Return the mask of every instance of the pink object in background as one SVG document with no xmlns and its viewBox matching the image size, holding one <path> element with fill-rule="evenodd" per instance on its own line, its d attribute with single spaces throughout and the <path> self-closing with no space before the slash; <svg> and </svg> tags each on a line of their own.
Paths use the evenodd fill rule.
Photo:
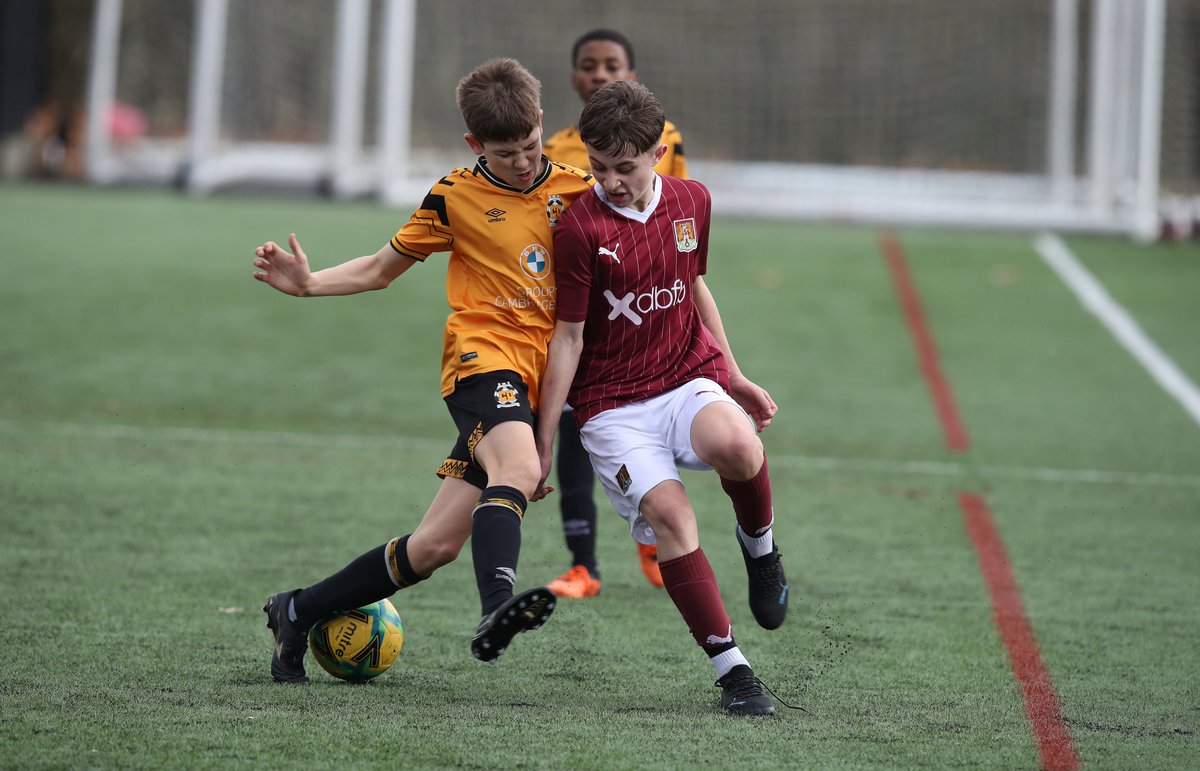
<svg viewBox="0 0 1200 771">
<path fill-rule="evenodd" d="M 147 132 L 148 124 L 144 113 L 136 107 L 122 102 L 115 102 L 112 107 L 109 116 L 109 130 L 111 138 L 118 143 L 131 142 L 144 136 Z"/>
</svg>

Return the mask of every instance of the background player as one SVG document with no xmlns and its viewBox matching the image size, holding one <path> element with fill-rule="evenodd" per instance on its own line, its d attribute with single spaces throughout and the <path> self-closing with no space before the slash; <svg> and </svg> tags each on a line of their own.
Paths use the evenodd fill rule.
<svg viewBox="0 0 1200 771">
<path fill-rule="evenodd" d="M 459 435 L 439 474 L 443 483 L 416 530 L 364 553 L 339 572 L 310 587 L 274 594 L 263 607 L 277 642 L 270 671 L 278 682 L 306 682 L 303 661 L 308 627 L 330 612 L 361 607 L 428 578 L 436 569 L 454 560 L 470 537 L 483 618 L 471 643 L 472 653 L 485 662 L 499 657 L 515 633 L 539 627 L 554 608 L 554 595 L 542 586 L 514 595 L 521 525 L 528 499 L 539 485 L 540 467 L 532 426 L 554 313 L 545 290 L 552 285 L 551 233 L 563 208 L 589 188 L 590 176 L 577 169 L 547 162 L 543 155 L 539 82 L 514 59 L 497 59 L 482 64 L 458 83 L 457 100 L 467 128 L 465 140 L 478 159 L 474 168 L 459 168 L 436 183 L 407 223 L 376 254 L 360 257 L 314 273 L 294 234 L 289 239 L 291 253 L 271 241 L 256 249 L 255 278 L 293 296 L 345 295 L 383 288 L 434 252 L 450 251 L 446 282 L 451 312 L 445 326 L 441 390 Z M 498 208 L 505 210 L 505 219 L 494 222 L 486 212 Z"/>
<path fill-rule="evenodd" d="M 658 544 L 663 583 L 697 642 L 712 661 L 722 690 L 720 705 L 733 714 L 766 715 L 775 709 L 736 643 L 712 568 L 700 546 L 695 512 L 682 485 L 678 469 L 716 470 L 733 505 L 737 523 L 735 530 L 748 573 L 752 614 L 763 628 L 776 629 L 786 618 L 788 589 L 772 529 L 774 518 L 766 456 L 756 432 L 768 426 L 777 408 L 767 392 L 743 376 L 732 355 L 715 302 L 703 279 L 707 264 L 711 202 L 707 189 L 700 183 L 656 175 L 653 168 L 666 149 L 659 141 L 664 121 L 661 105 L 643 85 L 620 80 L 598 90 L 582 111 L 579 128 L 597 185 L 566 211 L 555 234 L 558 316 L 543 382 L 543 407 L 549 415 L 569 398 L 593 467 L 614 507 L 628 520 L 636 541 Z M 555 424 L 546 421 L 536 431 L 544 481 L 550 471 Z"/>
<path fill-rule="evenodd" d="M 601 587 L 600 573 L 595 552 L 597 525 L 597 508 L 593 496 L 594 478 L 590 462 L 579 439 L 578 429 L 568 411 L 563 413 L 559 428 L 557 468 L 564 535 L 568 548 L 572 553 L 572 568 L 547 586 L 558 596 L 580 599 L 597 595 Z M 617 80 L 637 80 L 634 49 L 629 40 L 619 32 L 609 29 L 596 29 L 582 35 L 573 44 L 571 83 L 585 104 L 598 89 Z M 545 143 L 545 153 L 550 159 L 588 169 L 588 155 L 576 126 L 570 126 L 558 132 Z M 669 121 L 665 121 L 660 143 L 668 147 L 654 167 L 658 174 L 688 179 L 682 138 L 679 130 Z M 656 545 L 638 543 L 637 547 L 641 568 L 648 582 L 661 588 L 663 584 L 657 561 Z"/>
</svg>

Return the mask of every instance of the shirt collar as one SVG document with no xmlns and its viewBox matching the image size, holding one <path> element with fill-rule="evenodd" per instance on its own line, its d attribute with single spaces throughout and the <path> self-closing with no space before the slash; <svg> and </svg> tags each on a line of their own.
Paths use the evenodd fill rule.
<svg viewBox="0 0 1200 771">
<path fill-rule="evenodd" d="M 551 169 L 548 158 L 543 154 L 541 157 L 542 171 L 527 188 L 521 189 L 514 187 L 501 179 L 488 168 L 485 155 L 477 157 L 476 171 L 494 185 L 503 189 L 524 194 L 532 191 L 541 185 L 549 177 Z"/>
<path fill-rule="evenodd" d="M 594 189 L 599 197 L 609 208 L 627 218 L 643 223 L 647 222 L 661 200 L 662 187 L 661 178 L 656 172 L 653 183 L 653 193 L 651 199 L 643 211 L 639 211 L 630 207 L 619 207 L 610 202 L 601 185 L 594 185 Z"/>
</svg>

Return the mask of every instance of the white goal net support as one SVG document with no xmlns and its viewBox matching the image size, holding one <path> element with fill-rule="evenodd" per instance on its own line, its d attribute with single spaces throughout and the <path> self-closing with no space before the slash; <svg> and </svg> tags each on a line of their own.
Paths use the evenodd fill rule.
<svg viewBox="0 0 1200 771">
<path fill-rule="evenodd" d="M 196 0 L 192 4 L 129 0 L 98 0 L 95 17 L 87 134 L 89 179 L 101 183 L 125 181 L 170 182 L 199 193 L 236 185 L 312 185 L 341 197 L 380 192 L 383 179 L 403 174 L 408 143 L 408 95 L 412 85 L 413 1 L 389 2 L 373 30 L 369 0 L 330 2 L 288 2 L 284 0 Z M 120 142 L 112 137 L 110 116 L 131 107 L 147 115 L 148 135 Z M 365 120 L 377 107 L 385 144 L 366 146 Z M 368 71 L 369 41 L 381 34 L 392 41 L 381 51 L 382 61 Z M 368 102 L 367 81 L 392 98 Z"/>
<path fill-rule="evenodd" d="M 861 222 L 1121 233 L 1147 239 L 1158 235 L 1164 182 L 1194 195 L 1200 173 L 1195 76 L 1196 48 L 1186 27 L 1197 0 L 829 0 L 729 3 L 722 0 L 615 0 L 602 4 L 453 0 L 96 0 L 87 143 L 89 177 L 96 182 L 173 183 L 198 193 L 239 185 L 302 185 L 341 197 L 370 195 L 397 207 L 418 202 L 433 180 L 455 166 L 472 164 L 453 97 L 456 80 L 487 57 L 514 56 L 542 80 L 547 133 L 573 122 L 582 106 L 569 85 L 570 47 L 576 36 L 598 26 L 622 30 L 636 45 L 636 70 L 683 132 L 692 176 L 710 185 L 717 213 Z M 130 137 L 114 130 L 115 115 L 128 108 L 145 115 L 146 132 Z M 1190 96 L 1163 103 L 1164 87 Z M 1165 115 L 1175 143 L 1163 147 Z"/>
</svg>

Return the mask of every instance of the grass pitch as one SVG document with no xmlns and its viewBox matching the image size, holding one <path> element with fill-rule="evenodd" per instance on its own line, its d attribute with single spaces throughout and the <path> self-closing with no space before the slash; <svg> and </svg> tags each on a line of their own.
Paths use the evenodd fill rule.
<svg viewBox="0 0 1200 771">
<path fill-rule="evenodd" d="M 781 698 L 805 708 L 762 721 L 733 720 L 718 712 L 712 673 L 665 594 L 644 584 L 623 524 L 602 500 L 599 548 L 605 588 L 596 600 L 562 603 L 545 629 L 519 637 L 497 666 L 480 665 L 467 652 L 479 609 L 468 554 L 426 583 L 392 597 L 405 623 L 406 645 L 394 669 L 365 686 L 347 685 L 315 669 L 308 687 L 277 686 L 269 680 L 270 637 L 258 608 L 268 593 L 320 579 L 366 549 L 413 528 L 437 486 L 432 472 L 450 445 L 451 425 L 437 394 L 444 256 L 409 272 L 385 293 L 296 301 L 251 280 L 252 247 L 295 230 L 317 268 L 379 248 L 408 214 L 374 206 L 40 186 L 0 186 L 0 561 L 6 622 L 0 626 L 0 745 L 3 767 L 192 768 L 688 768 L 1037 767 L 1040 758 L 955 495 L 967 490 L 987 497 L 1080 762 L 1091 768 L 1199 767 L 1200 430 L 1042 265 L 1028 235 L 898 232 L 972 444 L 968 453 L 948 453 L 873 229 L 734 221 L 715 223 L 709 279 L 743 370 L 770 390 L 783 411 L 764 438 L 771 460 L 780 543 L 793 586 L 792 616 L 781 630 L 766 633 L 752 623 L 728 504 L 711 474 L 686 477 L 741 648 Z M 1200 381 L 1200 248 L 1075 238 L 1067 243 L 1195 383 Z M 526 519 L 519 583 L 545 583 L 567 567 L 556 501 L 534 505 Z"/>
</svg>

